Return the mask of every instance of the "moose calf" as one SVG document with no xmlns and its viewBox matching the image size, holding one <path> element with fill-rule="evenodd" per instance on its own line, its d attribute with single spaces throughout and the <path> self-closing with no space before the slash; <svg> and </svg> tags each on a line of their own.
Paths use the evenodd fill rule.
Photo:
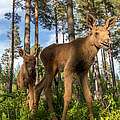
<svg viewBox="0 0 120 120">
<path fill-rule="evenodd" d="M 30 102 L 29 106 L 31 110 L 33 110 L 34 104 L 34 89 L 36 77 L 36 72 L 35 68 L 36 62 L 36 58 L 39 54 L 40 50 L 40 48 L 38 48 L 36 53 L 32 55 L 28 54 L 25 53 L 24 50 L 23 51 L 20 47 L 18 50 L 19 51 L 19 55 L 24 59 L 24 62 L 18 74 L 17 80 L 17 84 L 20 89 L 22 90 L 27 89 L 29 90 L 30 98 Z"/>
<path fill-rule="evenodd" d="M 101 48 L 108 49 L 110 42 L 111 44 L 111 40 L 109 36 L 109 30 L 114 26 L 116 19 L 115 17 L 112 17 L 107 20 L 105 25 L 103 26 L 96 26 L 96 21 L 94 17 L 90 14 L 88 14 L 87 17 L 86 21 L 88 26 L 91 30 L 91 34 L 84 38 L 79 38 L 69 43 L 61 44 L 54 44 L 47 47 L 43 50 L 40 56 L 42 61 L 45 68 L 45 76 L 43 80 L 36 86 L 36 95 L 35 97 L 36 105 L 38 105 L 39 97 L 41 92 L 44 86 L 45 92 L 45 94 L 47 98 L 49 107 L 50 108 L 50 112 L 54 112 L 52 104 L 52 89 L 51 91 L 52 82 L 55 76 L 58 71 L 63 71 L 64 73 L 64 85 L 65 89 L 64 100 L 64 108 L 62 118 L 62 120 L 65 120 L 67 112 L 68 106 L 72 97 L 72 83 L 73 75 L 75 74 L 77 75 L 82 87 L 86 102 L 87 102 L 90 115 L 90 120 L 93 120 L 92 101 L 92 99 L 90 91 L 88 85 L 88 72 L 90 67 L 93 63 L 96 55 L 99 49 Z M 53 120 L 57 119 L 55 115 Z"/>
</svg>

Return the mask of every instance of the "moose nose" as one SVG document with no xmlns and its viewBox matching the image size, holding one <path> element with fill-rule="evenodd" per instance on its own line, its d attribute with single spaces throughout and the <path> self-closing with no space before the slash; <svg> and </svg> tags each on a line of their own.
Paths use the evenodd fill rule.
<svg viewBox="0 0 120 120">
<path fill-rule="evenodd" d="M 112 42 L 110 38 L 109 38 L 105 40 L 105 43 L 112 44 Z"/>
</svg>

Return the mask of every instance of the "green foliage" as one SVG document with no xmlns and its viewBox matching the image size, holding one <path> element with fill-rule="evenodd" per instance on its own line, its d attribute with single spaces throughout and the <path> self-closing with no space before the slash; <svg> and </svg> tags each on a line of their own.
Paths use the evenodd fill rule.
<svg viewBox="0 0 120 120">
<path fill-rule="evenodd" d="M 1 94 L 0 97 L 4 99 L 0 101 L 0 118 L 3 120 L 24 120 L 22 119 L 26 120 L 29 120 L 30 116 L 30 111 L 28 105 L 28 100 L 25 99 L 27 99 L 26 92 L 22 92 L 19 91 L 15 92 L 11 94 Z"/>
<path fill-rule="evenodd" d="M 53 11 L 52 13 L 53 9 L 52 10 L 53 7 L 50 0 L 38 0 L 38 19 L 39 25 L 43 27 L 44 29 L 48 29 L 51 30 L 53 23 L 53 17 L 54 19 L 53 15 Z M 34 24 L 35 22 L 35 0 L 32 1 L 31 10 L 31 20 Z"/>
<path fill-rule="evenodd" d="M 48 107 L 47 101 L 44 99 L 42 99 L 39 103 L 38 112 L 37 110 L 36 116 L 36 120 L 51 120 L 51 118 L 52 118 L 49 110 Z"/>
<path fill-rule="evenodd" d="M 39 56 L 39 63 L 38 61 L 39 65 L 38 63 L 38 69 L 37 67 L 39 74 L 40 75 L 38 76 L 43 77 L 44 71 L 44 67 L 41 61 L 40 56 L 39 54 L 38 58 Z M 35 53 L 35 45 L 33 45 L 30 50 L 30 53 L 33 54 Z M 41 44 L 38 44 L 38 47 L 40 47 L 40 54 L 42 50 L 42 47 L 39 45 Z"/>
<path fill-rule="evenodd" d="M 22 48 L 21 42 L 23 41 L 20 40 L 19 31 L 19 27 L 16 23 L 14 26 L 14 56 L 17 60 L 18 56 L 19 58 L 18 51 L 17 49 L 19 48 Z M 12 37 L 12 29 L 11 27 L 9 32 L 7 32 L 7 36 L 10 41 L 10 43 L 11 43 Z M 8 50 L 9 53 L 9 50 L 11 47 L 11 46 L 10 44 L 10 47 Z"/>
<path fill-rule="evenodd" d="M 120 103 L 120 97 L 113 97 L 113 96 L 112 92 L 111 94 L 106 94 L 104 97 L 102 102 L 100 103 L 102 104 L 100 108 L 99 109 L 100 112 L 98 113 L 99 115 L 99 119 L 102 120 L 119 120 L 120 118 L 120 106 L 119 101 Z"/>
<path fill-rule="evenodd" d="M 7 71 L 8 70 L 9 60 L 9 55 L 8 54 L 9 50 L 7 49 L 5 49 L 3 54 L 2 55 L 1 60 L 1 64 L 4 65 L 4 69 Z"/>
<path fill-rule="evenodd" d="M 89 115 L 87 106 L 85 102 L 85 101 L 81 103 L 81 102 L 74 100 L 72 100 L 70 104 L 69 109 L 67 115 L 67 120 L 85 120 L 89 119 Z"/>
<path fill-rule="evenodd" d="M 26 92 L 20 92 L 18 89 L 18 91 L 11 94 L 0 94 L 0 119 L 3 120 L 28 120 L 32 119 L 31 116 L 31 111 L 29 110 L 27 97 Z M 115 97 L 113 97 L 113 94 L 108 94 L 107 92 L 105 96 L 104 96 L 102 101 L 95 101 L 93 102 L 93 106 L 94 120 L 119 120 L 120 112 L 120 98 L 119 96 Z M 67 116 L 66 120 L 89 120 L 89 114 L 86 102 L 85 101 L 79 101 L 72 99 L 68 109 Z M 58 106 L 57 101 L 55 95 L 53 98 L 53 103 L 55 110 L 55 112 L 51 114 L 48 108 L 48 104 L 45 98 L 43 97 L 42 97 L 40 102 L 39 103 L 38 111 L 36 113 L 36 120 L 51 120 L 55 113 L 59 119 L 61 119 L 62 111 L 60 111 L 58 112 L 57 108 Z M 63 99 L 61 94 L 61 98 L 59 101 L 62 107 L 61 107 L 63 110 Z"/>
</svg>

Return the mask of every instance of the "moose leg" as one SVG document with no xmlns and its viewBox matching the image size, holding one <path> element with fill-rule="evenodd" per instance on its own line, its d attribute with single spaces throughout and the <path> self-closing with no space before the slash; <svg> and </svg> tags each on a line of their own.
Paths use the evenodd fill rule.
<svg viewBox="0 0 120 120">
<path fill-rule="evenodd" d="M 64 85 L 65 89 L 64 100 L 64 108 L 62 118 L 62 120 L 65 120 L 66 118 L 66 117 L 68 106 L 72 97 L 72 85 L 73 73 L 69 72 L 70 71 L 65 71 L 64 74 Z"/>
<path fill-rule="evenodd" d="M 32 114 L 34 110 L 34 85 L 29 85 L 29 90 L 30 100 L 29 105 L 31 111 L 32 109 Z"/>
<path fill-rule="evenodd" d="M 47 74 L 47 85 L 45 89 L 45 95 L 47 99 L 50 111 L 52 114 L 54 111 L 54 109 L 52 103 L 52 88 L 51 90 L 52 83 L 52 79 L 53 81 L 54 76 L 51 72 L 50 74 Z M 54 114 L 53 120 L 58 120 L 56 116 Z"/>
<path fill-rule="evenodd" d="M 35 91 L 34 96 L 34 103 L 35 101 L 34 105 L 36 110 L 38 109 L 38 105 L 40 98 L 41 93 L 44 87 L 45 81 L 45 77 L 36 85 L 35 84 L 35 89 L 34 93 Z"/>
<path fill-rule="evenodd" d="M 90 115 L 90 120 L 93 120 L 93 116 L 92 105 L 92 98 L 90 90 L 88 86 L 88 73 L 86 72 L 87 73 L 83 73 L 77 76 L 81 79 L 80 80 L 82 86 L 83 92 L 86 102 L 87 103 Z"/>
</svg>

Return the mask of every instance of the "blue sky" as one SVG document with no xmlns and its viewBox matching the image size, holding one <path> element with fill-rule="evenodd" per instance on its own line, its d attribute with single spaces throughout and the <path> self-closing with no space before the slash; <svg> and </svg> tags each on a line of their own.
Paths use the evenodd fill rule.
<svg viewBox="0 0 120 120">
<path fill-rule="evenodd" d="M 11 20 L 9 20 L 9 21 L 4 18 L 4 14 L 8 12 L 11 12 L 12 10 L 12 0 L 0 0 L 0 58 L 5 48 L 8 48 L 10 46 L 10 42 L 8 38 L 7 37 L 7 32 L 8 32 L 11 25 Z M 45 47 L 53 43 L 55 43 L 55 30 L 49 31 L 45 29 L 42 29 L 39 25 L 39 42 L 42 47 Z M 25 15 L 25 11 L 17 10 L 17 12 L 19 12 L 22 17 L 21 23 L 19 24 L 20 30 L 19 29 L 20 36 L 22 43 L 23 46 L 24 42 L 23 44 L 24 38 L 24 23 L 25 25 L 24 19 Z M 31 35 L 30 39 L 31 43 L 31 47 L 34 44 L 35 32 L 34 33 L 35 29 L 35 28 L 33 24 L 31 24 Z M 119 65 L 117 61 L 115 59 L 115 71 L 118 75 L 119 73 Z M 22 59 L 20 58 L 17 60 L 15 60 L 15 67 L 16 67 L 18 63 L 22 64 Z M 59 43 L 62 43 L 62 34 L 59 34 L 58 39 L 59 39 Z M 99 62 L 101 65 L 101 58 L 100 51 L 98 56 L 99 58 Z"/>
</svg>

